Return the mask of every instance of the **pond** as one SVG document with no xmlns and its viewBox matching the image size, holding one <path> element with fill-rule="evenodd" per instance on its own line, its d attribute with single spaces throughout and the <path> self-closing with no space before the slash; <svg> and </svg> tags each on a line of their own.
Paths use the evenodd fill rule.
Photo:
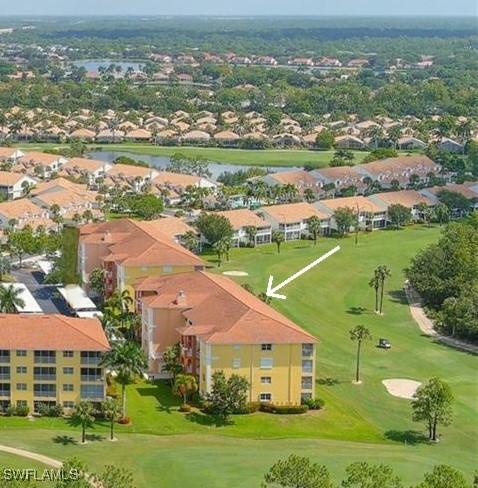
<svg viewBox="0 0 478 488">
<path fill-rule="evenodd" d="M 140 67 L 144 65 L 144 63 L 129 61 L 120 61 L 112 59 L 102 59 L 98 60 L 81 60 L 71 63 L 78 67 L 83 67 L 89 72 L 98 72 L 99 68 L 102 67 L 108 68 L 112 64 L 121 67 L 121 72 L 124 73 L 131 67 L 134 71 L 139 71 Z"/>
<path fill-rule="evenodd" d="M 113 162 L 117 157 L 124 156 L 137 160 L 143 161 L 149 164 L 153 167 L 164 169 L 168 166 L 170 160 L 168 156 L 152 156 L 119 151 L 94 151 L 87 154 L 92 158 L 100 161 Z M 252 166 L 244 165 L 240 165 L 225 163 L 211 162 L 207 165 L 212 174 L 212 178 L 215 179 L 222 173 L 226 171 L 231 172 L 236 172 L 242 170 L 248 170 Z M 293 167 L 275 167 L 255 166 L 256 167 L 262 168 L 270 172 L 281 172 L 295 170 L 301 168 Z"/>
</svg>

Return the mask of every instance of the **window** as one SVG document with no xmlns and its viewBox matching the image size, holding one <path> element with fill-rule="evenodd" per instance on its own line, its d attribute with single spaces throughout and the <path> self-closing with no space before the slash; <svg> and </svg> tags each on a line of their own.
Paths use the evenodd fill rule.
<svg viewBox="0 0 478 488">
<path fill-rule="evenodd" d="M 63 384 L 63 391 L 66 392 L 70 392 L 74 391 L 74 385 L 72 384 Z"/>
<path fill-rule="evenodd" d="M 301 384 L 301 389 L 304 390 L 308 390 L 312 389 L 312 377 L 302 377 Z"/>
<path fill-rule="evenodd" d="M 307 401 L 312 399 L 312 393 L 302 393 L 301 396 L 301 402 L 303 403 Z"/>
<path fill-rule="evenodd" d="M 25 400 L 17 400 L 16 404 L 18 408 L 19 407 L 27 407 L 28 405 L 27 401 Z"/>
<path fill-rule="evenodd" d="M 9 363 L 10 361 L 10 351 L 8 350 L 0 350 L 0 363 Z"/>
<path fill-rule="evenodd" d="M 308 357 L 313 355 L 313 348 L 314 348 L 313 344 L 302 344 L 302 356 L 307 357 Z"/>
<path fill-rule="evenodd" d="M 234 358 L 232 362 L 232 367 L 235 368 L 240 368 L 241 366 L 241 359 L 239 358 Z"/>
<path fill-rule="evenodd" d="M 166 273 L 171 273 L 173 271 L 173 267 L 170 265 L 165 265 L 167 266 L 163 266 L 163 272 Z"/>
<path fill-rule="evenodd" d="M 270 402 L 272 399 L 272 394 L 270 393 L 260 393 L 260 401 L 263 402 Z"/>
<path fill-rule="evenodd" d="M 66 358 L 70 358 L 74 357 L 74 352 L 72 351 L 63 351 L 63 357 Z"/>
<path fill-rule="evenodd" d="M 271 384 L 272 381 L 270 376 L 264 376 L 262 377 L 261 378 L 261 383 L 264 384 Z"/>
<path fill-rule="evenodd" d="M 271 369 L 273 366 L 273 359 L 271 358 L 261 358 L 260 361 L 260 368 L 263 369 Z"/>
<path fill-rule="evenodd" d="M 89 399 L 102 400 L 104 397 L 104 386 L 102 385 L 87 384 L 85 385 L 81 385 L 81 398 L 84 399 Z"/>
<path fill-rule="evenodd" d="M 51 364 L 56 362 L 56 351 L 35 351 L 34 354 L 34 359 L 35 363 L 49 363 Z"/>
<path fill-rule="evenodd" d="M 271 351 L 272 349 L 272 344 L 262 344 L 261 346 L 261 350 L 264 351 Z"/>
<path fill-rule="evenodd" d="M 63 401 L 63 407 L 66 408 L 70 409 L 75 407 L 75 403 L 72 401 Z"/>
<path fill-rule="evenodd" d="M 56 397 L 56 385 L 54 384 L 34 384 L 34 396 L 37 397 Z"/>
<path fill-rule="evenodd" d="M 64 367 L 63 370 L 63 374 L 66 375 L 70 375 L 74 374 L 74 368 L 72 367 Z"/>
<path fill-rule="evenodd" d="M 25 366 L 17 366 L 16 369 L 16 373 L 19 374 L 26 374 L 27 372 L 27 367 Z"/>
<path fill-rule="evenodd" d="M 27 351 L 25 350 L 17 350 L 16 352 L 16 356 L 19 357 L 26 357 L 27 355 Z"/>
<path fill-rule="evenodd" d="M 303 373 L 312 373 L 313 371 L 313 360 L 307 359 L 303 360 L 302 361 L 302 369 Z"/>
<path fill-rule="evenodd" d="M 241 347 L 239 344 L 235 344 L 234 346 L 233 344 L 233 349 L 236 350 L 240 350 L 240 346 Z"/>
<path fill-rule="evenodd" d="M 34 367 L 34 378 L 35 380 L 46 381 L 55 381 L 56 379 L 56 368 L 54 367 Z"/>
<path fill-rule="evenodd" d="M 27 384 L 25 383 L 17 383 L 16 385 L 16 389 L 19 391 L 26 391 L 27 389 Z"/>
</svg>

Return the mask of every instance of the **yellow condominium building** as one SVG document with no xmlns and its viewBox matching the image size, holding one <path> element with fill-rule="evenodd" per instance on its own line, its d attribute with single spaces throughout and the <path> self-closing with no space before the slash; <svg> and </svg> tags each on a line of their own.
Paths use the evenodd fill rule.
<svg viewBox="0 0 478 488">
<path fill-rule="evenodd" d="M 122 219 L 96 224 L 87 224 L 80 227 L 79 250 L 79 270 L 81 274 L 83 283 L 88 284 L 89 275 L 93 269 L 99 267 L 105 269 L 106 289 L 107 295 L 111 294 L 115 289 L 126 290 L 133 296 L 133 290 L 132 286 L 137 279 L 142 277 L 155 276 L 204 269 L 204 263 L 200 258 L 177 243 L 177 237 L 167 233 L 167 218 L 151 221 L 137 221 L 129 219 Z"/>
<path fill-rule="evenodd" d="M 81 399 L 94 403 L 104 400 L 106 386 L 104 372 L 100 366 L 101 357 L 110 347 L 107 339 L 99 321 L 95 319 L 81 319 L 58 315 L 34 315 L 0 314 L 0 411 L 4 411 L 10 406 L 28 406 L 31 412 L 38 412 L 42 404 L 49 406 L 61 405 L 67 413 Z"/>
<path fill-rule="evenodd" d="M 181 360 L 185 371 L 199 377 L 200 394 L 204 395 L 211 390 L 213 373 L 221 369 L 228 376 L 236 374 L 246 377 L 250 386 L 248 394 L 249 401 L 271 402 L 280 405 L 295 405 L 314 396 L 315 384 L 315 358 L 316 338 L 228 278 L 203 271 L 192 273 L 183 273 L 170 276 L 138 280 L 136 287 L 136 298 L 142 313 L 142 338 L 143 348 L 149 357 L 149 372 L 151 376 L 161 376 L 162 354 L 165 348 L 179 341 L 182 347 Z"/>
</svg>

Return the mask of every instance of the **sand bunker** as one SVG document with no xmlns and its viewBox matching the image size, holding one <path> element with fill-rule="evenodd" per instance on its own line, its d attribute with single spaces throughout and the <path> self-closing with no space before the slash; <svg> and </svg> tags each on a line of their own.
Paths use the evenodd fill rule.
<svg viewBox="0 0 478 488">
<path fill-rule="evenodd" d="M 421 382 L 413 380 L 405 379 L 388 379 L 382 381 L 388 392 L 390 394 L 397 397 L 408 399 L 412 399 L 414 394 L 419 386 L 421 386 Z"/>
<path fill-rule="evenodd" d="M 248 276 L 248 273 L 243 271 L 226 271 L 222 274 L 229 276 Z"/>
</svg>

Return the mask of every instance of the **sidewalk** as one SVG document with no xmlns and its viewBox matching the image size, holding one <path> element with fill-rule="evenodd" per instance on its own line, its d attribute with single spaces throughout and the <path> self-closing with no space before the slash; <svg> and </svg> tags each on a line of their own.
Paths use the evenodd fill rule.
<svg viewBox="0 0 478 488">
<path fill-rule="evenodd" d="M 434 337 L 442 343 L 454 348 L 458 349 L 478 355 L 478 346 L 451 337 L 440 335 L 434 328 L 433 321 L 426 315 L 423 307 L 421 298 L 417 292 L 409 285 L 405 284 L 404 289 L 409 305 L 411 314 L 413 318 L 418 325 L 423 334 L 427 336 Z"/>
</svg>

